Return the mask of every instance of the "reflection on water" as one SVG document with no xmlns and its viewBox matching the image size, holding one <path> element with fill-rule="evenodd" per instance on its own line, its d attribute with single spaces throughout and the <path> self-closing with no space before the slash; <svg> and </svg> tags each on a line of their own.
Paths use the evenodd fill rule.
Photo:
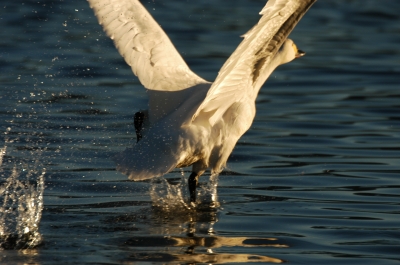
<svg viewBox="0 0 400 265">
<path fill-rule="evenodd" d="M 188 235 L 188 237 L 171 237 L 170 239 L 174 241 L 173 246 L 187 247 L 186 254 L 180 254 L 172 255 L 176 261 L 180 261 L 200 263 L 217 263 L 240 262 L 263 262 L 282 263 L 283 260 L 271 257 L 251 254 L 218 253 L 218 248 L 225 247 L 274 247 L 278 248 L 289 247 L 284 244 L 275 244 L 272 242 L 278 240 L 274 238 L 259 238 L 235 237 L 209 236 L 204 237 L 200 236 Z M 195 248 L 206 248 L 206 253 L 197 253 Z M 250 242 L 254 241 L 254 243 Z"/>
<path fill-rule="evenodd" d="M 290 36 L 308 53 L 305 57 L 275 71 L 257 98 L 257 115 L 252 127 L 240 140 L 228 162 L 228 168 L 218 177 L 218 200 L 221 205 L 208 210 L 201 207 L 189 209 L 186 183 L 189 172 L 182 178 L 176 170 L 163 179 L 152 182 L 131 182 L 116 171 L 110 157 L 135 143 L 133 120 L 134 112 L 147 107 L 145 90 L 102 31 L 86 1 L 22 1 L 8 1 L 0 20 L 0 80 L 2 85 L 0 93 L 0 149 L 6 141 L 7 149 L 2 148 L 3 164 L 0 173 L 0 222 L 3 235 L 13 235 L 15 242 L 24 235 L 23 228 L 38 232 L 37 227 L 24 225 L 17 229 L 18 208 L 21 204 L 21 214 L 32 220 L 40 219 L 40 195 L 42 191 L 42 164 L 46 165 L 46 190 L 40 228 L 44 243 L 35 249 L 0 251 L 0 264 L 129 264 L 135 261 L 173 263 L 217 262 L 254 261 L 260 256 L 271 257 L 294 264 L 399 264 L 400 235 L 399 216 L 400 107 L 399 103 L 400 21 L 400 1 L 386 1 L 384 5 L 377 5 L 376 1 L 325 0 L 317 2 Z M 219 69 L 240 41 L 240 36 L 253 26 L 265 1 L 202 1 L 143 1 L 165 29 L 191 68 L 202 77 L 212 81 Z M 37 202 L 36 209 L 25 211 L 28 194 Z M 9 193 L 20 192 L 15 201 L 3 202 L 7 187 Z M 200 178 L 199 194 L 207 191 L 208 178 Z M 42 162 L 35 165 L 40 149 L 47 149 L 40 158 Z M 169 193 L 173 194 L 168 201 L 161 199 Z"/>
<path fill-rule="evenodd" d="M 267 256 L 248 254 L 221 253 L 213 253 L 210 248 L 210 253 L 192 253 L 190 252 L 182 254 L 176 253 L 151 253 L 147 252 L 135 253 L 132 256 L 128 261 L 124 261 L 123 264 L 130 264 L 139 261 L 166 262 L 170 262 L 199 263 L 220 264 L 227 263 L 250 262 L 262 262 L 279 263 L 283 263 L 284 261 L 280 259 Z"/>
<path fill-rule="evenodd" d="M 246 251 L 247 248 L 285 248 L 290 247 L 286 244 L 280 243 L 278 238 L 235 237 L 231 236 L 227 237 L 218 235 L 218 231 L 214 231 L 214 226 L 218 221 L 219 208 L 183 208 L 178 203 L 174 206 L 162 207 L 157 206 L 152 208 L 152 222 L 149 236 L 136 236 L 125 239 L 122 245 L 132 249 L 133 254 L 128 258 L 123 261 L 123 264 L 129 264 L 140 261 L 153 262 L 169 262 L 200 263 L 220 264 L 225 263 L 248 262 L 261 262 L 280 263 L 285 262 L 281 259 L 255 254 L 249 254 L 253 251 Z M 125 221 L 139 220 L 138 216 L 133 215 L 129 218 L 121 218 Z M 174 199 L 180 199 L 179 196 Z"/>
<path fill-rule="evenodd" d="M 35 161 L 35 164 L 32 169 L 27 163 L 22 162 L 18 164 L 14 164 L 11 169 L 7 169 L 7 165 L 3 165 L 3 160 L 6 155 L 6 147 L 2 147 L 0 151 L 1 181 L 0 192 L 1 207 L 0 205 L 0 249 L 26 249 L 33 248 L 40 244 L 42 240 L 42 236 L 39 232 L 39 225 L 43 208 L 44 179 L 45 171 L 41 172 L 37 171 L 37 166 L 38 160 Z"/>
</svg>

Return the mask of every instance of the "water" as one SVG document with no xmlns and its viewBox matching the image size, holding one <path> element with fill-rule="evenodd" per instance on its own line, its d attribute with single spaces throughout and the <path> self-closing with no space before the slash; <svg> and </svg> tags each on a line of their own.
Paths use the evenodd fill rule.
<svg viewBox="0 0 400 265">
<path fill-rule="evenodd" d="M 0 188 L 1 203 L 0 214 L 0 249 L 30 249 L 36 247 L 43 241 L 39 229 L 39 225 L 43 208 L 44 177 L 45 173 L 45 169 L 40 172 L 37 171 L 39 160 L 34 160 L 33 167 L 28 163 L 18 163 L 18 167 L 15 163 L 11 171 L 2 172 L 2 185 Z M 6 146 L 0 150 L 0 165 L 2 165 L 4 157 L 6 154 Z M 6 163 L 11 160 L 5 160 Z"/>
<path fill-rule="evenodd" d="M 207 175 L 199 179 L 205 206 L 194 210 L 187 205 L 188 194 L 184 187 L 190 169 L 176 170 L 163 179 L 144 182 L 132 182 L 116 171 L 110 157 L 134 143 L 133 113 L 146 106 L 145 92 L 102 31 L 85 1 L 14 1 L 3 5 L 0 15 L 0 73 L 1 95 L 0 146 L 5 153 L 0 174 L 1 202 L 5 202 L 5 187 L 19 199 L 1 205 L 2 231 L 15 240 L 8 240 L 10 250 L 0 250 L 0 264 L 70 264 L 193 263 L 272 263 L 287 262 L 293 264 L 398 264 L 400 244 L 399 210 L 400 136 L 399 86 L 400 1 L 390 0 L 378 4 L 374 1 L 325 0 L 316 2 L 291 35 L 299 48 L 307 52 L 306 56 L 275 71 L 257 98 L 257 116 L 251 129 L 239 142 L 228 162 L 228 167 L 218 178 L 217 194 Z M 190 2 L 154 0 L 144 2 L 166 31 L 193 70 L 206 79 L 213 80 L 222 64 L 240 42 L 240 36 L 256 22 L 264 1 L 236 1 Z M 26 204 L 24 199 L 31 198 L 34 204 Z M 207 206 L 213 194 L 215 203 Z"/>
</svg>

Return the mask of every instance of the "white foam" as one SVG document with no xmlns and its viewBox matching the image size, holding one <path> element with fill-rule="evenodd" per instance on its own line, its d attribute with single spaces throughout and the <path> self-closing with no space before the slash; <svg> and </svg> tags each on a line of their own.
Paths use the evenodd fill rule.
<svg viewBox="0 0 400 265">
<path fill-rule="evenodd" d="M 188 177 L 182 171 L 180 180 L 176 181 L 169 181 L 163 177 L 152 179 L 149 193 L 154 207 L 164 211 L 181 211 L 192 210 L 199 207 L 214 208 L 218 206 L 217 190 L 218 178 L 217 173 L 209 177 L 209 181 L 205 183 L 201 182 L 201 180 L 206 178 L 205 176 L 201 177 L 197 190 L 197 200 L 195 206 L 189 202 Z"/>
<path fill-rule="evenodd" d="M 6 153 L 6 146 L 0 149 L 1 178 L 3 180 L 0 186 L 0 249 L 21 249 L 32 248 L 38 245 L 42 242 L 42 237 L 39 231 L 39 224 L 41 219 L 43 207 L 43 195 L 45 183 L 44 182 L 45 169 L 37 172 L 38 160 L 31 166 L 23 162 L 15 163 L 12 169 L 3 170 L 3 159 Z"/>
</svg>

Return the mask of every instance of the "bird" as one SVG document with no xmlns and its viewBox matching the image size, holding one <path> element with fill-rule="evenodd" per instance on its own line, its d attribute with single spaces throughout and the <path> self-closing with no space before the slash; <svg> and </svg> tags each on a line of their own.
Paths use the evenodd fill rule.
<svg viewBox="0 0 400 265">
<path fill-rule="evenodd" d="M 113 40 L 117 49 L 145 88 L 149 99 L 147 110 L 138 111 L 133 118 L 138 143 L 115 155 L 114 159 L 117 170 L 127 175 L 130 180 L 137 181 L 163 176 L 176 168 L 193 166 L 188 181 L 190 203 L 195 205 L 197 197 L 196 189 L 199 178 L 207 169 L 213 174 L 219 174 L 225 167 L 228 159 L 240 137 L 249 129 L 256 115 L 255 101 L 261 88 L 269 76 L 278 66 L 305 55 L 288 36 L 303 16 L 317 0 L 269 0 L 260 12 L 260 21 L 242 36 L 243 40 L 223 65 L 214 82 L 207 81 L 191 71 L 164 31 L 142 4 L 137 0 L 88 0 L 89 4 L 107 35 Z"/>
</svg>

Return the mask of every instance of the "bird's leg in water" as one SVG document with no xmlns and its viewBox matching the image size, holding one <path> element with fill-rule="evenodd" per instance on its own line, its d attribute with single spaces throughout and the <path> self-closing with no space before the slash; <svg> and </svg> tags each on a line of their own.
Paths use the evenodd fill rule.
<svg viewBox="0 0 400 265">
<path fill-rule="evenodd" d="M 196 189 L 198 181 L 200 174 L 196 173 L 197 172 L 192 172 L 190 176 L 189 175 L 188 183 L 190 195 L 190 202 L 196 203 Z"/>
<path fill-rule="evenodd" d="M 143 112 L 139 111 L 140 112 L 136 112 L 134 116 L 134 122 L 135 130 L 137 137 L 137 142 L 142 138 L 142 134 L 141 134 L 143 122 L 144 122 L 144 116 L 145 116 Z"/>
</svg>

